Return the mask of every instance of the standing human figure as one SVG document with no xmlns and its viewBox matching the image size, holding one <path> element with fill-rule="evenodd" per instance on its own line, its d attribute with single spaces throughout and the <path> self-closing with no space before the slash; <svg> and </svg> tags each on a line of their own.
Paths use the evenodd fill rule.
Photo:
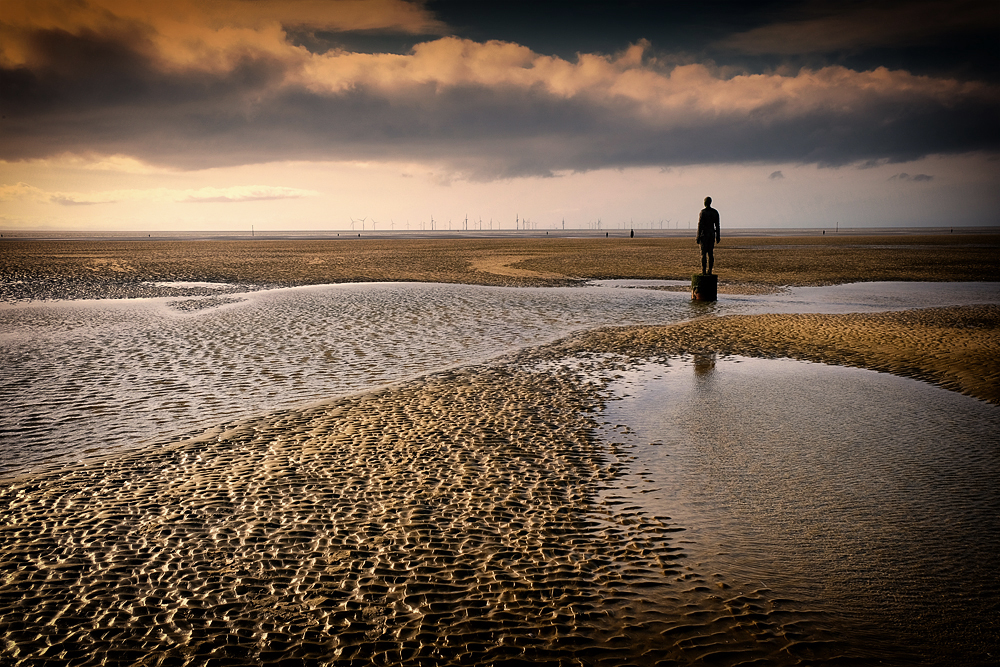
<svg viewBox="0 0 1000 667">
<path fill-rule="evenodd" d="M 720 216 L 717 210 L 711 207 L 712 197 L 706 197 L 704 201 L 705 208 L 700 211 L 697 232 L 696 242 L 701 246 L 702 258 L 702 274 L 711 274 L 714 266 L 714 244 L 720 241 Z"/>
</svg>

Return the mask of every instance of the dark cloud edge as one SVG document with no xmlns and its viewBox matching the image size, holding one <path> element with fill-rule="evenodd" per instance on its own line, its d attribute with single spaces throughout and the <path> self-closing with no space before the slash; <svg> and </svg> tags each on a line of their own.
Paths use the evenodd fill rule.
<svg viewBox="0 0 1000 667">
<path fill-rule="evenodd" d="M 247 55 L 224 75 L 177 75 L 164 72 L 135 45 L 115 35 L 49 33 L 38 36 L 36 47 L 49 55 L 42 62 L 56 62 L 58 54 L 74 54 L 73 61 L 57 67 L 0 69 L 1 159 L 13 160 L 50 157 L 66 153 L 126 154 L 154 164 L 189 169 L 292 160 L 409 160 L 440 164 L 472 180 L 488 180 L 610 168 L 767 162 L 815 164 L 830 167 L 908 162 L 931 154 L 1000 153 L 1000 93 L 991 86 L 978 96 L 941 102 L 904 96 L 870 103 L 859 113 L 844 114 L 830 108 L 783 120 L 780 105 L 745 116 L 728 114 L 715 124 L 699 117 L 683 128 L 665 129 L 644 121 L 635 103 L 558 98 L 538 89 L 491 89 L 467 85 L 437 92 L 430 85 L 406 98 L 388 99 L 359 89 L 326 97 L 295 88 L 276 95 L 285 67 L 272 57 Z"/>
<path fill-rule="evenodd" d="M 463 87 L 421 100 L 389 101 L 357 91 L 339 97 L 323 97 L 294 92 L 247 107 L 215 99 L 193 110 L 189 103 L 173 104 L 156 96 L 142 98 L 134 105 L 102 107 L 80 104 L 81 113 L 63 113 L 61 107 L 3 119 L 5 140 L 0 148 L 0 159 L 15 161 L 70 153 L 126 154 L 153 164 L 189 170 L 291 160 L 398 160 L 442 164 L 475 180 L 550 175 L 556 172 L 630 167 L 736 163 L 806 163 L 829 167 L 855 165 L 860 168 L 911 161 L 931 154 L 1000 153 L 999 105 L 989 101 L 973 100 L 948 106 L 930 103 L 921 108 L 906 100 L 846 116 L 829 109 L 783 121 L 742 115 L 675 129 L 640 125 L 628 107 L 576 103 L 530 91 L 523 94 Z"/>
</svg>

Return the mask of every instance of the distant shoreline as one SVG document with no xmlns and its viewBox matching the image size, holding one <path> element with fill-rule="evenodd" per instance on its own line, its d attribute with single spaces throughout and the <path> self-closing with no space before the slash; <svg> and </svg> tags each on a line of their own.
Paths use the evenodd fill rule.
<svg viewBox="0 0 1000 667">
<path fill-rule="evenodd" d="M 672 229 L 633 227 L 635 228 L 494 230 L 291 230 L 285 231 L 263 230 L 151 231 L 128 230 L 124 231 L 90 230 L 81 231 L 63 230 L 4 230 L 1 242 L 8 239 L 19 240 L 236 240 L 329 240 L 358 238 L 384 240 L 477 239 L 586 239 L 629 237 L 631 231 L 641 238 L 683 238 L 694 235 L 695 229 L 685 226 Z M 724 237 L 744 237 L 891 236 L 951 234 L 1000 234 L 1000 225 L 995 226 L 909 227 L 723 228 Z"/>
<path fill-rule="evenodd" d="M 364 282 L 426 282 L 516 287 L 570 287 L 592 280 L 624 279 L 689 281 L 700 269 L 700 252 L 692 236 L 651 237 L 638 232 L 633 239 L 627 235 L 579 238 L 550 237 L 430 238 L 293 239 L 238 238 L 213 240 L 189 238 L 151 239 L 2 239 L 0 257 L 0 302 L 47 299 L 133 298 L 155 296 L 151 283 L 221 283 L 244 289 Z M 738 236 L 725 233 L 715 252 L 721 293 L 751 293 L 789 286 L 814 286 L 861 282 L 911 281 L 1000 282 L 1000 233 L 970 233 L 967 227 L 964 233 L 816 234 L 809 236 Z"/>
</svg>

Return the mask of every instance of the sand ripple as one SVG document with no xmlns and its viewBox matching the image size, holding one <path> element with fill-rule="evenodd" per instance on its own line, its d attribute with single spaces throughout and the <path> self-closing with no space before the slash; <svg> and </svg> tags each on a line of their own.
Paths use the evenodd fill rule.
<svg viewBox="0 0 1000 667">
<path fill-rule="evenodd" d="M 0 354 L 5 372 L 0 375 L 0 393 L 6 401 L 0 416 L 0 435 L 6 445 L 0 455 L 0 478 L 29 471 L 47 460 L 56 463 L 118 446 L 132 446 L 185 431 L 361 391 L 462 363 L 478 362 L 508 350 L 553 339 L 574 329 L 613 323 L 638 323 L 681 318 L 689 306 L 684 299 L 630 290 L 521 290 L 445 285 L 329 286 L 151 302 L 71 302 L 4 307 L 0 322 Z"/>
<path fill-rule="evenodd" d="M 423 381 L 229 426 L 214 438 L 150 449 L 15 482 L 0 492 L 3 537 L 0 543 L 0 662 L 7 664 L 251 664 L 313 660 L 325 664 L 478 664 L 502 662 L 616 664 L 799 662 L 841 657 L 843 649 L 818 615 L 765 589 L 741 590 L 686 563 L 677 524 L 601 492 L 616 478 L 625 460 L 592 437 L 601 400 L 598 386 L 582 384 L 579 366 L 546 364 L 531 370 L 505 364 L 441 373 Z"/>
</svg>

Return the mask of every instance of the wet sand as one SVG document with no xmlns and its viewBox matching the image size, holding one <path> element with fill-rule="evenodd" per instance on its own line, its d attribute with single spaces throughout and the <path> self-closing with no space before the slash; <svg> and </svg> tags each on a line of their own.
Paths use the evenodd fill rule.
<svg viewBox="0 0 1000 667">
<path fill-rule="evenodd" d="M 684 561 L 683 527 L 602 494 L 621 473 L 628 459 L 594 437 L 607 379 L 626 358 L 666 357 L 705 351 L 752 356 L 786 356 L 859 366 L 921 378 L 996 403 L 999 308 L 983 306 L 868 315 L 707 317 L 676 326 L 609 329 L 584 334 L 492 364 L 455 370 L 306 409 L 279 412 L 222 428 L 217 432 L 11 481 L 0 488 L 0 664 L 265 664 L 281 661 L 322 664 L 626 664 L 854 663 L 872 659 L 844 640 L 835 621 L 762 585 L 747 590 Z M 95 293 L 126 296 L 149 280 L 218 280 L 275 285 L 338 280 L 435 280 L 525 285 L 580 278 L 683 278 L 690 274 L 692 248 L 653 243 L 622 262 L 627 242 L 567 249 L 558 240 L 478 245 L 486 242 L 416 242 L 388 253 L 377 244 L 343 251 L 237 242 L 232 247 L 28 242 L 4 247 L 1 273 L 14 299 Z M 891 239 L 906 249 L 881 250 L 878 243 L 762 244 L 717 259 L 737 285 L 821 284 L 846 280 L 997 280 L 996 237 L 971 241 Z"/>
<path fill-rule="evenodd" d="M 688 280 L 700 266 L 700 253 L 691 238 L 598 239 L 539 238 L 509 239 L 378 240 L 352 238 L 312 241 L 255 240 L 183 241 L 1 240 L 0 245 L 0 302 L 28 298 L 119 298 L 162 294 L 150 282 L 203 281 L 262 286 L 285 286 L 344 282 L 411 281 L 513 286 L 577 285 L 581 280 L 626 278 Z M 723 293 L 738 286 L 826 285 L 852 282 L 909 280 L 926 281 L 1000 281 L 1000 235 L 994 234 L 727 238 L 716 248 L 717 266 L 722 274 Z"/>
</svg>

